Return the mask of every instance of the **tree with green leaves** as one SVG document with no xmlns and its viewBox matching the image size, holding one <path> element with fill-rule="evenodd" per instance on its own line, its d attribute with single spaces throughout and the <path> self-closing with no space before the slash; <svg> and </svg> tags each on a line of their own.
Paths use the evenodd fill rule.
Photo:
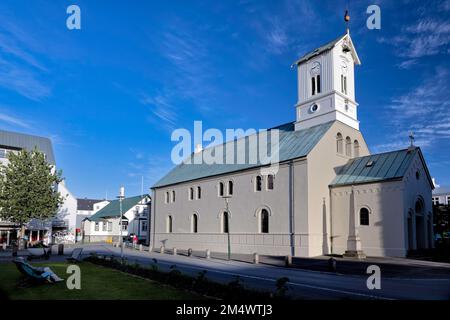
<svg viewBox="0 0 450 320">
<path fill-rule="evenodd" d="M 43 220 L 48 219 L 54 216 L 63 199 L 57 190 L 57 186 L 62 180 L 62 171 L 56 171 L 52 165 L 47 162 L 44 154 L 36 149 L 30 151 L 24 150 L 8 153 L 8 161 L 6 165 L 0 165 L 0 217 L 5 220 L 18 224 L 21 228 L 20 235 L 21 240 L 24 237 L 25 225 L 33 219 L 39 219 Z"/>
</svg>

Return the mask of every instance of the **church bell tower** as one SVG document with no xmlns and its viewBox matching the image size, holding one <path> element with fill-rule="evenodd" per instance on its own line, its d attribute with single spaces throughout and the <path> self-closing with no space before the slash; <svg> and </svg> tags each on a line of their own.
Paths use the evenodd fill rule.
<svg viewBox="0 0 450 320">
<path fill-rule="evenodd" d="M 354 66 L 361 64 L 347 28 L 347 33 L 340 37 L 324 45 L 305 55 L 294 63 L 298 71 L 298 100 L 296 106 L 296 117 L 295 130 L 302 130 L 323 123 L 337 120 L 359 131 L 359 122 L 357 119 L 357 103 L 355 99 L 355 91 Z"/>
</svg>

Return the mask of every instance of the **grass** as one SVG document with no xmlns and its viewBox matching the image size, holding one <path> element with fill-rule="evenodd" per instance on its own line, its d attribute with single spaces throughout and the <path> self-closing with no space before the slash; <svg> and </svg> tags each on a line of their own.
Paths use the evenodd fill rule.
<svg viewBox="0 0 450 320">
<path fill-rule="evenodd" d="M 185 291 L 180 290 L 146 279 L 129 275 L 117 270 L 103 267 L 88 262 L 78 263 L 81 270 L 81 290 L 69 290 L 66 285 L 66 281 L 54 284 L 45 284 L 35 285 L 24 288 L 18 285 L 23 277 L 13 263 L 4 263 L 0 264 L 0 289 L 9 299 L 16 300 L 26 299 L 27 300 L 81 300 L 79 299 L 96 300 L 173 300 L 196 299 L 203 298 L 198 295 Z M 48 266 L 60 277 L 66 279 L 71 275 L 66 273 L 67 263 L 56 262 L 54 263 L 32 263 L 36 266 Z"/>
</svg>

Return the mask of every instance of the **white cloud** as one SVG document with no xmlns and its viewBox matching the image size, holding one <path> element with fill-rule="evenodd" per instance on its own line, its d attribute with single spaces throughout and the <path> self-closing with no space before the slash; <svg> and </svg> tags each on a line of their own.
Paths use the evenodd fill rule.
<svg viewBox="0 0 450 320">
<path fill-rule="evenodd" d="M 24 128 L 30 128 L 30 125 L 25 121 L 14 116 L 1 112 L 0 115 L 0 121 L 3 122 L 7 123 L 14 126 L 18 126 Z"/>
</svg>

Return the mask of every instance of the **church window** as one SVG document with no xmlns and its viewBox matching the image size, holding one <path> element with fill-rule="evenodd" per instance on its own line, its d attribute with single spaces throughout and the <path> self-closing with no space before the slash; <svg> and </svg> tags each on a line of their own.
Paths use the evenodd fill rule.
<svg viewBox="0 0 450 320">
<path fill-rule="evenodd" d="M 194 190 L 191 186 L 189 189 L 189 200 L 193 200 L 194 198 Z"/>
<path fill-rule="evenodd" d="M 224 212 L 222 216 L 223 221 L 222 222 L 222 232 L 225 233 L 229 233 L 229 217 L 228 212 Z"/>
<path fill-rule="evenodd" d="M 350 158 L 351 154 L 351 147 L 352 145 L 350 137 L 346 137 L 346 156 L 349 156 Z"/>
<path fill-rule="evenodd" d="M 233 181 L 229 180 L 231 181 L 228 181 L 228 195 L 233 195 Z"/>
<path fill-rule="evenodd" d="M 197 188 L 197 199 L 201 199 L 201 188 L 199 185 Z"/>
<path fill-rule="evenodd" d="M 218 187 L 219 195 L 220 197 L 224 196 L 224 184 L 223 182 L 219 182 L 219 189 Z"/>
<path fill-rule="evenodd" d="M 165 195 L 165 203 L 169 203 L 169 192 L 167 191 Z"/>
<path fill-rule="evenodd" d="M 368 226 L 369 224 L 369 210 L 366 208 L 361 208 L 360 211 L 360 225 L 364 225 Z"/>
<path fill-rule="evenodd" d="M 314 62 L 311 69 L 310 74 L 311 72 L 311 95 L 313 95 L 317 94 L 321 92 L 321 81 L 320 76 L 321 70 L 320 63 L 318 62 Z"/>
<path fill-rule="evenodd" d="M 192 217 L 192 231 L 193 233 L 197 233 L 198 231 L 198 218 L 197 214 L 193 214 Z"/>
<path fill-rule="evenodd" d="M 267 178 L 267 189 L 269 190 L 273 190 L 274 188 L 274 176 L 272 175 L 268 175 Z"/>
<path fill-rule="evenodd" d="M 263 233 L 269 233 L 269 214 L 267 210 L 266 209 L 262 209 L 260 213 L 260 224 L 261 222 L 260 228 L 260 232 Z"/>
<path fill-rule="evenodd" d="M 255 190 L 257 191 L 261 191 L 262 189 L 262 178 L 261 176 L 257 176 L 256 178 L 255 185 Z"/>
<path fill-rule="evenodd" d="M 336 138 L 336 149 L 337 153 L 342 154 L 343 154 L 343 137 L 341 133 L 337 133 Z"/>
<path fill-rule="evenodd" d="M 359 144 L 358 140 L 354 140 L 354 149 L 353 147 L 354 151 L 354 157 L 359 157 L 360 152 L 359 151 Z"/>
<path fill-rule="evenodd" d="M 173 189 L 172 194 L 172 202 L 175 202 L 175 192 Z"/>
<path fill-rule="evenodd" d="M 172 218 L 173 217 L 169 215 L 167 218 L 166 223 L 166 232 L 168 233 L 172 233 L 173 227 L 172 222 L 173 224 Z"/>
</svg>

